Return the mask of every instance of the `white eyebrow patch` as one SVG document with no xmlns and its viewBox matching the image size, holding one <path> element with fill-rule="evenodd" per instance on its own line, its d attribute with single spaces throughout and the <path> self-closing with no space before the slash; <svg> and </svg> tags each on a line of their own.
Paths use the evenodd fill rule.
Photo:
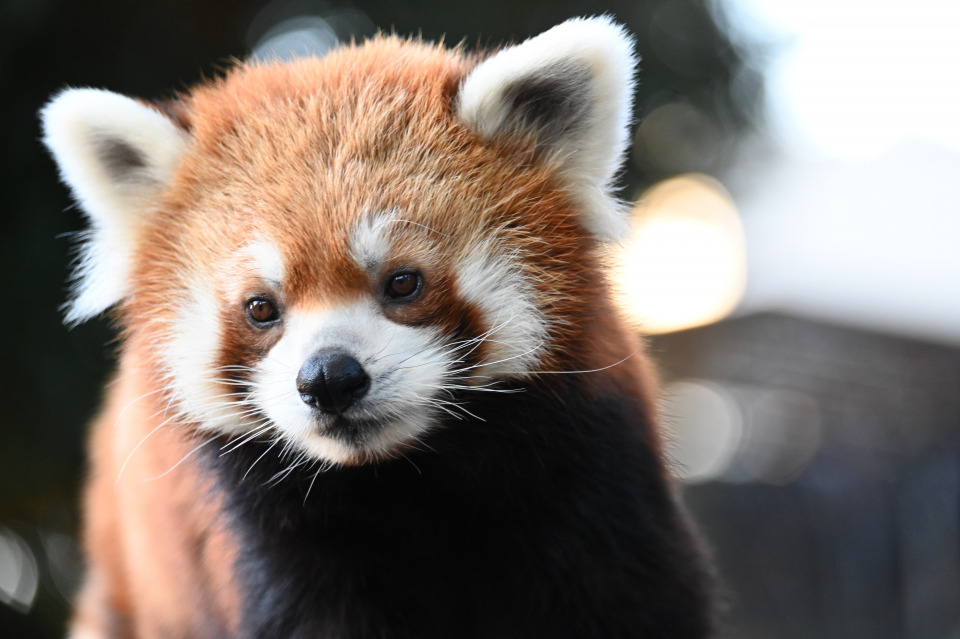
<svg viewBox="0 0 960 639">
<path fill-rule="evenodd" d="M 354 262 L 363 269 L 369 271 L 374 270 L 387 260 L 391 249 L 390 230 L 397 220 L 395 211 L 377 213 L 366 216 L 359 220 L 352 230 L 349 239 L 349 253 Z"/>
<path fill-rule="evenodd" d="M 271 242 L 261 238 L 242 248 L 240 254 L 247 264 L 248 268 L 261 279 L 279 285 L 283 282 L 285 270 L 284 262 L 280 250 Z"/>
</svg>

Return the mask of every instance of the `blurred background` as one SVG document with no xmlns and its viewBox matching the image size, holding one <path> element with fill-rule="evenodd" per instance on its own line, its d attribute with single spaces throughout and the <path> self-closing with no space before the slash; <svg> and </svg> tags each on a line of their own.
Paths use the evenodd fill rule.
<svg viewBox="0 0 960 639">
<path fill-rule="evenodd" d="M 234 58 L 323 54 L 328 48 L 384 30 L 475 46 L 523 39 L 572 16 L 609 12 L 636 34 L 642 59 L 634 141 L 623 177 L 622 197 L 633 205 L 633 235 L 612 254 L 620 299 L 649 339 L 664 380 L 663 408 L 672 440 L 673 465 L 724 578 L 727 604 L 724 636 L 742 638 L 960 638 L 960 37 L 960 5 L 949 0 L 882 1 L 826 0 L 505 0 L 478 5 L 433 1 L 201 0 L 136 3 L 119 0 L 0 0 L 0 79 L 3 87 L 0 186 L 0 274 L 6 310 L 0 313 L 8 363 L 0 368 L 0 637 L 60 637 L 78 575 L 76 500 L 83 471 L 82 440 L 112 362 L 111 331 L 103 319 L 66 331 L 59 315 L 73 234 L 82 224 L 40 143 L 36 112 L 50 94 L 65 86 L 93 86 L 156 99 L 217 73 Z"/>
</svg>

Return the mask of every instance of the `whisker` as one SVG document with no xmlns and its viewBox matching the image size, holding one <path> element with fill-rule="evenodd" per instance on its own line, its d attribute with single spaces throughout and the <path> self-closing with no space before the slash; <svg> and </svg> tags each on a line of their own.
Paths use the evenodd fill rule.
<svg viewBox="0 0 960 639">
<path fill-rule="evenodd" d="M 189 458 L 195 454 L 199 450 L 210 443 L 216 440 L 219 436 L 213 436 L 195 447 L 181 458 L 179 461 L 166 471 L 154 477 L 141 481 L 146 482 L 150 482 L 158 480 L 168 475 L 181 465 Z"/>
<path fill-rule="evenodd" d="M 416 226 L 444 237 L 453 237 L 449 235 L 441 232 L 427 225 L 407 219 L 399 218 L 395 218 L 391 219 L 386 219 L 382 220 L 381 224 L 394 223 L 404 223 Z"/>
<path fill-rule="evenodd" d="M 243 439 L 236 443 L 229 442 L 221 447 L 221 453 L 219 456 L 221 457 L 234 451 L 250 441 L 258 437 L 272 428 L 271 423 L 265 423 L 256 427 L 245 435 Z M 228 449 L 224 450 L 227 446 L 232 446 Z"/>
<path fill-rule="evenodd" d="M 251 465 L 244 474 L 241 479 L 241 482 L 244 481 L 249 474 L 261 459 L 262 459 L 280 442 L 280 438 L 276 438 L 271 444 Z"/>
<path fill-rule="evenodd" d="M 313 476 L 311 480 L 305 495 L 303 501 L 302 505 L 305 506 L 310 493 L 319 474 L 325 470 L 325 466 L 321 463 L 316 471 Z"/>
<path fill-rule="evenodd" d="M 642 350 L 642 346 L 638 348 L 628 355 L 620 360 L 609 365 L 595 369 L 571 371 L 535 371 L 531 373 L 535 375 L 548 374 L 582 374 L 600 372 L 617 366 L 625 362 L 634 356 Z"/>
<path fill-rule="evenodd" d="M 168 425 L 175 420 L 175 415 L 171 415 L 165 419 L 140 440 L 129 453 L 125 459 L 118 473 L 115 481 L 115 485 L 119 485 L 120 480 L 127 466 L 138 449 L 153 435 L 162 428 Z M 163 407 L 148 418 L 148 420 L 168 410 L 168 407 Z"/>
</svg>

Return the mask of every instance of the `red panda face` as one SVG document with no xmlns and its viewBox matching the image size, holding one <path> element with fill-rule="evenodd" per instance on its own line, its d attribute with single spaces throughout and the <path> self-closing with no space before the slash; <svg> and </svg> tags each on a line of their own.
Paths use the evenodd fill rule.
<svg viewBox="0 0 960 639">
<path fill-rule="evenodd" d="M 46 138 L 97 231 L 85 247 L 69 321 L 79 321 L 116 304 L 128 351 L 137 350 L 180 423 L 243 440 L 268 437 L 307 460 L 349 464 L 366 463 L 418 446 L 430 430 L 471 416 L 459 399 L 463 392 L 493 391 L 550 367 L 560 345 L 573 339 L 578 319 L 590 311 L 584 288 L 598 288 L 595 257 L 598 241 L 616 235 L 624 221 L 607 188 L 623 150 L 633 62 L 628 38 L 612 23 L 601 19 L 568 23 L 480 62 L 459 53 L 388 37 L 337 51 L 323 59 L 241 68 L 158 109 L 112 94 L 84 89 L 63 94 L 45 110 Z"/>
<path fill-rule="evenodd" d="M 479 234 L 461 248 L 450 242 L 449 233 L 391 212 L 357 216 L 348 232 L 310 238 L 298 233 L 299 242 L 311 247 L 309 258 L 293 253 L 283 237 L 268 236 L 266 229 L 229 259 L 221 280 L 184 291 L 192 298 L 174 324 L 181 328 L 167 339 L 162 358 L 179 402 L 199 424 L 243 436 L 275 436 L 307 455 L 332 462 L 353 463 L 395 453 L 416 443 L 443 416 L 466 417 L 456 400 L 457 390 L 490 387 L 501 380 L 525 376 L 536 367 L 547 337 L 547 322 L 535 304 L 537 292 L 527 281 L 521 266 L 512 261 L 507 242 Z M 209 323 L 190 319 L 209 314 L 219 318 Z M 345 254 L 344 264 L 322 257 Z M 212 334 L 220 338 L 212 348 L 206 344 Z"/>
</svg>

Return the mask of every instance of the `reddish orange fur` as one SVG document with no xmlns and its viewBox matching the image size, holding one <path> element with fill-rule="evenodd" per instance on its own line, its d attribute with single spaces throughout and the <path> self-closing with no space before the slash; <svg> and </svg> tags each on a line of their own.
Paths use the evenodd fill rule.
<svg viewBox="0 0 960 639">
<path fill-rule="evenodd" d="M 581 230 L 576 209 L 552 167 L 537 161 L 532 144 L 519 140 L 487 145 L 450 115 L 457 85 L 477 61 L 459 52 L 385 36 L 359 48 L 343 48 L 320 60 L 303 60 L 287 66 L 246 65 L 183 96 L 171 109 L 189 128 L 194 141 L 171 187 L 161 196 L 140 238 L 142 260 L 135 264 L 131 296 L 118 309 L 124 344 L 120 370 L 92 438 L 93 466 L 87 491 L 85 545 L 92 567 L 77 612 L 78 626 L 106 631 L 105 602 L 128 617 L 130 634 L 145 637 L 193 636 L 209 622 L 235 633 L 238 621 L 238 596 L 231 568 L 235 546 L 216 491 L 188 460 L 196 441 L 187 437 L 188 423 L 160 427 L 168 416 L 163 388 L 163 363 L 155 345 L 168 342 L 194 276 L 228 296 L 237 268 L 223 260 L 262 232 L 278 242 L 291 278 L 289 305 L 300 308 L 329 307 L 361 296 L 370 284 L 347 253 L 344 239 L 361 213 L 398 209 L 404 219 L 434 229 L 400 233 L 401 253 L 414 256 L 433 287 L 416 307 L 394 311 L 437 318 L 449 329 L 465 309 L 448 309 L 438 300 L 456 284 L 448 266 L 474 249 L 476 237 L 499 237 L 522 252 L 521 268 L 538 289 L 538 305 L 551 323 L 550 343 L 539 365 L 543 371 L 602 368 L 627 359 L 595 382 L 643 393 L 647 412 L 654 413 L 652 372 L 636 341 L 606 301 L 596 241 Z M 249 328 L 238 327 L 222 352 L 245 348 Z M 222 300 L 225 309 L 243 302 L 238 297 Z M 186 223 L 198 215 L 210 222 L 202 226 Z M 168 625 L 153 626 L 161 609 Z"/>
<path fill-rule="evenodd" d="M 144 385 L 149 376 L 130 366 L 134 353 L 129 353 L 108 393 L 106 410 L 98 418 L 91 439 L 92 470 L 85 493 L 84 508 L 86 517 L 83 541 L 89 564 L 85 583 L 77 604 L 75 625 L 106 636 L 156 638 L 186 636 L 200 628 L 221 626 L 236 632 L 239 602 L 231 567 L 236 549 L 220 507 L 221 495 L 188 463 L 181 463 L 195 445 L 181 427 L 157 428 L 166 418 L 163 398 Z"/>
</svg>

